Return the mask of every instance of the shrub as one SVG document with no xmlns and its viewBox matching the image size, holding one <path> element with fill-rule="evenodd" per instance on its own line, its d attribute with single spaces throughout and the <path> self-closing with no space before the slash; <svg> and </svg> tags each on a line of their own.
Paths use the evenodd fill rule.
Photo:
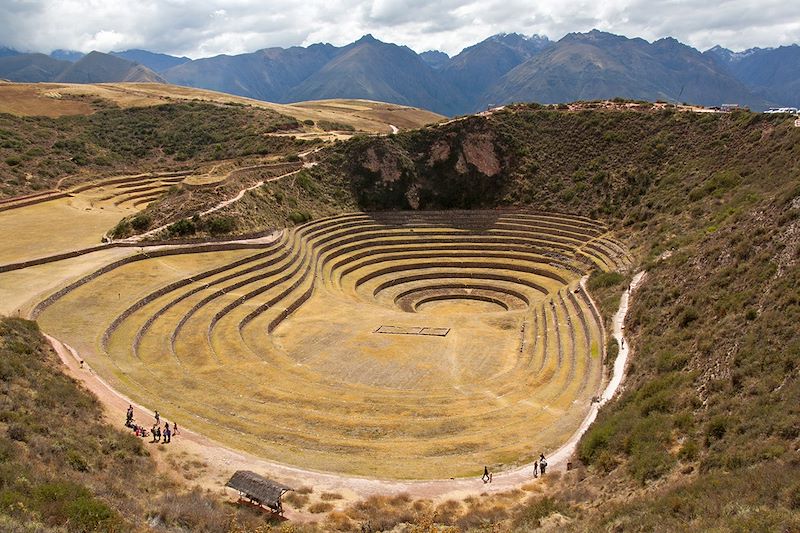
<svg viewBox="0 0 800 533">
<path fill-rule="evenodd" d="M 712 418 L 709 422 L 706 431 L 707 442 L 722 439 L 725 435 L 727 431 L 729 423 L 728 418 L 722 415 L 719 415 Z"/>
<path fill-rule="evenodd" d="M 67 504 L 65 509 L 71 529 L 78 531 L 112 531 L 116 529 L 115 525 L 120 521 L 114 511 L 106 504 L 94 498 L 87 496 L 81 496 L 72 501 Z"/>
<path fill-rule="evenodd" d="M 168 231 L 171 235 L 180 236 L 185 236 L 194 234 L 196 230 L 196 226 L 191 220 L 187 219 L 182 219 L 168 226 Z"/>
<path fill-rule="evenodd" d="M 662 353 L 659 357 L 657 363 L 657 370 L 661 373 L 683 370 L 689 362 L 689 356 L 684 353 L 679 354 L 667 353 Z"/>
<path fill-rule="evenodd" d="M 22 425 L 14 424 L 8 427 L 7 432 L 8 438 L 15 441 L 23 442 L 27 441 L 27 436 L 25 428 Z"/>
<path fill-rule="evenodd" d="M 312 219 L 312 215 L 307 211 L 293 211 L 287 216 L 292 223 L 297 224 L 303 223 Z"/>
<path fill-rule="evenodd" d="M 284 502 L 290 504 L 293 508 L 297 509 L 301 509 L 308 503 L 309 499 L 308 494 L 303 494 L 293 491 L 286 494 L 283 498 Z"/>
<path fill-rule="evenodd" d="M 78 451 L 74 450 L 69 450 L 66 458 L 68 463 L 73 469 L 77 471 L 84 472 L 89 471 L 89 465 L 86 460 Z"/>
<path fill-rule="evenodd" d="M 222 217 L 216 217 L 208 220 L 206 225 L 210 234 L 215 235 L 215 236 L 232 232 L 236 226 L 236 221 L 233 217 L 226 216 Z"/>
<path fill-rule="evenodd" d="M 683 311 L 680 316 L 678 322 L 681 329 L 686 327 L 699 318 L 699 314 L 697 310 L 693 308 L 688 308 Z"/>
<path fill-rule="evenodd" d="M 562 504 L 551 497 L 545 497 L 543 498 L 536 498 L 529 500 L 515 517 L 513 521 L 513 526 L 520 529 L 529 530 L 540 527 L 542 519 L 547 517 L 556 512 L 562 512 Z"/>
<path fill-rule="evenodd" d="M 631 451 L 631 455 L 628 467 L 633 478 L 643 484 L 647 481 L 657 479 L 669 471 L 675 461 L 664 448 L 656 442 L 643 440 L 636 443 Z"/>
<path fill-rule="evenodd" d="M 315 514 L 319 514 L 328 512 L 333 510 L 333 505 L 329 503 L 325 502 L 318 502 L 309 506 L 308 511 Z"/>
<path fill-rule="evenodd" d="M 151 221 L 151 217 L 146 214 L 137 214 L 130 222 L 130 226 L 134 229 L 138 231 L 143 231 L 150 227 Z"/>
<path fill-rule="evenodd" d="M 131 224 L 127 219 L 123 219 L 112 229 L 111 233 L 111 237 L 116 238 L 122 238 L 126 237 L 130 234 L 131 230 Z"/>
</svg>

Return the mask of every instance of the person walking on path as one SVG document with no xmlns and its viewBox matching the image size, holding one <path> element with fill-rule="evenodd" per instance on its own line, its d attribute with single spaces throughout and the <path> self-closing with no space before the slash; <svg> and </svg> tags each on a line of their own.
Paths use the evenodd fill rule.
<svg viewBox="0 0 800 533">
<path fill-rule="evenodd" d="M 534 478 L 538 478 L 539 472 L 539 465 L 538 461 L 534 461 L 533 466 L 533 476 Z"/>
<path fill-rule="evenodd" d="M 169 423 L 165 423 L 164 432 L 164 443 L 170 443 L 171 439 L 171 433 Z"/>
<path fill-rule="evenodd" d="M 544 476 L 546 471 L 547 463 L 547 462 L 544 455 L 540 453 L 539 466 L 541 475 Z"/>
<path fill-rule="evenodd" d="M 157 410 L 156 410 L 154 414 L 155 422 L 156 420 L 156 425 L 160 425 L 160 416 Z"/>
<path fill-rule="evenodd" d="M 173 422 L 172 431 L 173 435 L 178 435 L 179 433 L 178 427 L 176 422 Z"/>
<path fill-rule="evenodd" d="M 483 475 L 481 478 L 484 483 L 485 484 L 491 481 L 491 474 L 489 473 L 488 468 L 489 467 L 485 466 Z"/>
</svg>

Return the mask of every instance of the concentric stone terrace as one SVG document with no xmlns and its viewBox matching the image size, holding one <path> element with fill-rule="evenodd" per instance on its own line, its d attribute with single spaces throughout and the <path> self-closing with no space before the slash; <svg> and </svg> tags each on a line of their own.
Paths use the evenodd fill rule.
<svg viewBox="0 0 800 533">
<path fill-rule="evenodd" d="M 528 461 L 534 452 L 553 450 L 577 429 L 601 383 L 604 340 L 599 315 L 578 280 L 592 269 L 626 268 L 630 256 L 602 224 L 583 217 L 516 211 L 356 213 L 318 220 L 282 233 L 275 242 L 153 252 L 119 262 L 67 287 L 36 308 L 45 330 L 78 349 L 96 371 L 137 401 L 218 440 L 278 461 L 308 468 L 381 477 L 414 478 L 450 477 L 475 473 L 485 464 L 506 465 Z"/>
</svg>

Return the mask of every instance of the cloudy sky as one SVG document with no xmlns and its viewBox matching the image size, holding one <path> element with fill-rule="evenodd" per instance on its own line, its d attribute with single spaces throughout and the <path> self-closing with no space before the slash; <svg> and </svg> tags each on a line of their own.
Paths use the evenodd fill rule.
<svg viewBox="0 0 800 533">
<path fill-rule="evenodd" d="M 595 28 L 651 41 L 668 35 L 703 50 L 717 44 L 739 51 L 750 47 L 800 43 L 800 0 L 358 0 L 0 0 L 0 44 L 26 51 L 50 51 L 58 48 L 85 51 L 106 51 L 139 48 L 195 58 L 225 53 L 235 54 L 272 46 L 306 45 L 322 41 L 342 46 L 369 32 L 380 40 L 406 45 L 419 52 L 435 48 L 452 54 L 493 34 L 503 32 L 545 35 L 555 40 L 570 32 L 583 32 Z"/>
</svg>

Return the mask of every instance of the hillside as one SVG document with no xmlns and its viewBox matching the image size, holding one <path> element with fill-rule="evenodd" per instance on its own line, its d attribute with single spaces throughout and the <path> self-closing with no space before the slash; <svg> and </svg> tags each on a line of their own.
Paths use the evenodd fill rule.
<svg viewBox="0 0 800 533">
<path fill-rule="evenodd" d="M 446 79 L 459 88 L 470 103 L 466 111 L 473 111 L 476 104 L 486 90 L 511 70 L 547 48 L 553 43 L 545 37 L 536 36 L 528 37 L 515 33 L 495 35 L 477 44 L 466 48 L 447 62 L 443 67 L 443 73 Z"/>
<path fill-rule="evenodd" d="M 797 179 L 800 132 L 785 118 L 752 114 L 706 115 L 668 111 L 564 112 L 519 108 L 382 139 L 354 139 L 330 156 L 318 178 L 342 167 L 351 177 L 351 190 L 364 208 L 473 208 L 497 205 L 530 205 L 549 210 L 584 213 L 612 221 L 635 247 L 649 276 L 635 299 L 627 331 L 637 352 L 629 369 L 626 391 L 606 408 L 580 444 L 579 457 L 586 466 L 565 486 L 564 503 L 573 506 L 574 529 L 662 530 L 753 527 L 757 524 L 776 529 L 798 527 L 797 486 L 791 480 L 800 467 L 794 457 L 798 442 L 797 407 L 800 398 L 796 322 L 800 316 L 796 287 L 800 286 L 800 183 Z M 725 507 L 746 500 L 752 513 L 727 515 Z M 707 491 L 707 487 L 725 483 L 725 492 Z"/>
<path fill-rule="evenodd" d="M 765 101 L 750 94 L 746 87 L 711 60 L 696 50 L 671 39 L 663 39 L 650 43 L 641 39 L 630 39 L 594 30 L 586 34 L 569 34 L 548 49 L 510 71 L 482 96 L 486 104 L 513 101 L 534 101 L 542 103 L 554 103 L 579 100 L 590 100 L 620 97 L 652 101 L 665 100 L 673 103 L 686 102 L 703 105 L 719 105 L 724 102 L 742 103 L 760 109 L 765 108 Z"/>
<path fill-rule="evenodd" d="M 91 52 L 68 67 L 56 77 L 55 82 L 78 83 L 129 82 L 153 82 L 160 83 L 165 81 L 159 75 L 142 65 L 114 56 L 97 52 Z"/>
<path fill-rule="evenodd" d="M 168 464 L 157 466 L 156 458 L 169 452 L 162 446 L 150 444 L 115 422 L 109 423 L 97 398 L 64 373 L 64 366 L 34 323 L 19 319 L 0 318 L 0 374 L 3 382 L 0 454 L 3 463 L 0 469 L 0 529 L 7 531 L 78 532 L 101 531 L 186 531 L 228 531 L 236 527 L 252 528 L 269 526 L 264 519 L 248 511 L 229 508 L 198 490 L 189 491 L 183 479 L 170 473 Z M 182 460 L 169 456 L 176 468 L 183 468 Z"/>
<path fill-rule="evenodd" d="M 233 56 L 222 55 L 185 63 L 167 70 L 163 74 L 171 83 L 219 91 L 242 96 L 276 102 L 298 101 L 298 99 L 287 99 L 288 91 L 321 68 L 336 55 L 337 49 L 330 45 L 313 45 L 307 48 L 293 47 L 286 49 L 274 48 Z"/>
<path fill-rule="evenodd" d="M 292 118 L 269 110 L 248 110 L 238 106 L 203 103 L 179 103 L 126 109 L 110 108 L 97 111 L 89 115 L 64 116 L 59 118 L 37 117 L 19 117 L 0 113 L 0 164 L 4 168 L 0 185 L 0 199 L 84 182 L 127 172 L 134 174 L 161 169 L 179 170 L 193 168 L 203 163 L 238 158 L 295 153 L 309 143 L 289 137 L 269 134 L 299 128 L 299 123 Z"/>
<path fill-rule="evenodd" d="M 730 70 L 732 74 L 752 91 L 782 107 L 800 107 L 800 56 L 800 46 L 792 45 L 775 48 L 759 49 L 753 49 L 738 53 L 718 47 L 713 48 L 705 53 L 714 57 Z"/>
<path fill-rule="evenodd" d="M 42 116 L 57 117 L 71 115 L 86 115 L 111 107 L 124 109 L 156 106 L 168 103 L 205 103 L 252 108 L 291 117 L 302 124 L 296 133 L 306 138 L 332 140 L 355 131 L 369 133 L 392 133 L 391 124 L 401 129 L 415 128 L 442 120 L 443 116 L 421 109 L 395 104 L 365 100 L 327 100 L 308 102 L 299 102 L 289 105 L 261 101 L 229 94 L 159 83 L 72 84 L 50 83 L 28 84 L 0 82 L 0 112 L 20 116 Z"/>
<path fill-rule="evenodd" d="M 636 255 L 636 266 L 618 275 L 591 276 L 589 287 L 607 318 L 634 270 L 646 270 L 644 281 L 635 291 L 625 334 L 634 351 L 622 393 L 607 405 L 580 443 L 572 472 L 552 476 L 538 488 L 437 506 L 400 495 L 372 498 L 329 516 L 320 528 L 357 527 L 368 519 L 389 529 L 400 523 L 455 525 L 465 531 L 495 526 L 499 531 L 529 531 L 541 525 L 551 530 L 688 531 L 792 531 L 800 527 L 799 463 L 800 345 L 796 325 L 800 316 L 800 131 L 789 117 L 742 112 L 715 115 L 621 102 L 618 109 L 569 110 L 530 104 L 387 136 L 358 136 L 329 145 L 311 156 L 318 164 L 293 176 L 258 187 L 214 215 L 235 220 L 237 234 L 269 229 L 286 220 L 295 223 L 359 209 L 376 210 L 522 207 L 590 216 L 609 224 Z M 252 121 L 251 108 L 182 104 L 187 110 L 165 108 L 191 126 L 191 116 L 236 130 L 236 120 Z M 140 111 L 149 122 L 160 108 L 146 107 L 115 116 L 120 128 Z M 3 132 L 44 127 L 38 118 L 3 124 Z M 177 152 L 191 149 L 191 135 L 174 137 Z M 198 158 L 213 152 L 212 144 L 195 146 Z M 83 136 L 93 130 L 73 129 Z"/>
<path fill-rule="evenodd" d="M 0 56 L 0 78 L 9 80 L 30 82 L 35 83 L 40 82 L 51 81 L 61 74 L 70 64 L 69 62 L 57 60 L 43 54 L 9 54 Z"/>
<path fill-rule="evenodd" d="M 458 91 L 443 79 L 415 53 L 407 48 L 381 42 L 368 35 L 339 50 L 336 56 L 321 69 L 292 89 L 290 95 L 284 96 L 294 100 L 307 100 L 337 98 L 358 98 L 391 102 L 419 107 L 443 114 L 453 114 L 463 107 Z"/>
<path fill-rule="evenodd" d="M 84 83 L 123 82 L 152 82 L 163 83 L 164 79 L 148 68 L 135 62 L 111 55 L 94 51 L 88 54 L 70 58 L 70 60 L 59 59 L 41 54 L 17 54 L 0 57 L 0 78 L 18 82 L 53 82 Z"/>
<path fill-rule="evenodd" d="M 125 59 L 132 62 L 140 64 L 150 69 L 155 72 L 161 72 L 189 61 L 191 60 L 186 57 L 177 57 L 165 54 L 151 52 L 139 49 L 133 49 L 117 52 L 111 52 L 111 55 Z"/>
<path fill-rule="evenodd" d="M 71 81 L 76 82 L 161 82 L 221 92 L 264 101 L 282 103 L 324 99 L 368 99 L 422 108 L 452 116 L 518 101 L 561 103 L 583 100 L 623 98 L 714 106 L 732 102 L 759 110 L 775 105 L 790 106 L 796 101 L 798 45 L 733 52 L 717 46 L 703 53 L 670 37 L 651 42 L 593 30 L 586 33 L 569 33 L 556 43 L 543 36 L 500 33 L 467 47 L 453 57 L 435 50 L 418 54 L 406 47 L 380 41 L 369 35 L 344 46 L 319 43 L 307 46 L 275 47 L 240 54 L 191 59 L 136 49 L 106 54 L 54 51 L 51 55 L 20 53 L 7 48 L 0 56 L 0 78 L 21 82 Z"/>
<path fill-rule="evenodd" d="M 232 217 L 245 224 L 238 232 L 274 227 L 273 213 L 295 208 L 306 219 L 360 208 L 385 210 L 530 206 L 545 210 L 586 214 L 609 222 L 632 248 L 647 276 L 634 297 L 626 334 L 635 351 L 623 393 L 607 405 L 579 444 L 575 471 L 552 481 L 545 501 L 517 493 L 465 521 L 462 514 L 438 515 L 438 523 L 470 528 L 497 522 L 501 530 L 524 531 L 552 514 L 559 530 L 673 531 L 694 528 L 792 530 L 800 525 L 796 478 L 800 467 L 794 456 L 798 445 L 797 408 L 800 392 L 798 339 L 794 325 L 800 317 L 800 184 L 797 180 L 800 132 L 787 117 L 748 113 L 716 114 L 656 110 L 645 104 L 627 111 L 566 111 L 535 106 L 514 106 L 488 115 L 379 138 L 357 137 L 318 152 L 319 164 L 299 178 L 257 189 L 216 215 Z M 589 281 L 607 314 L 631 273 Z M 397 501 L 398 522 L 425 520 L 416 510 L 429 504 Z M 346 511 L 350 517 L 361 516 L 372 503 Z M 732 514 L 729 509 L 744 502 L 747 510 Z"/>
</svg>

